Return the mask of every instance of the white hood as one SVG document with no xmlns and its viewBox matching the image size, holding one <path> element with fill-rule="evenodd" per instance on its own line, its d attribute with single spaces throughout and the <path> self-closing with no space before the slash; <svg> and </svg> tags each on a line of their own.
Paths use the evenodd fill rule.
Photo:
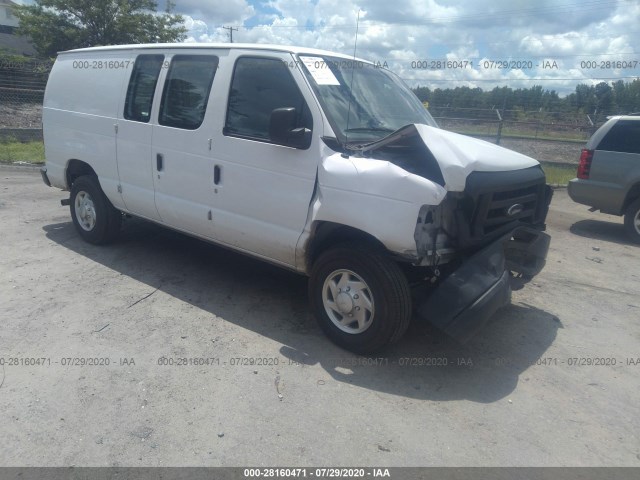
<svg viewBox="0 0 640 480">
<path fill-rule="evenodd" d="M 466 178 L 473 171 L 505 171 L 521 169 L 539 165 L 538 161 L 530 157 L 482 140 L 425 125 L 414 125 L 425 144 L 431 151 L 441 168 L 447 190 L 460 191 L 464 190 Z"/>
<path fill-rule="evenodd" d="M 474 171 L 481 171 L 485 172 L 517 170 L 539 165 L 538 161 L 530 157 L 482 140 L 421 124 L 407 126 L 375 143 L 365 146 L 364 151 L 372 151 L 383 146 L 392 144 L 405 138 L 417 134 L 421 137 L 423 142 L 431 152 L 439 165 L 445 182 L 445 188 L 449 191 L 464 191 L 467 176 Z"/>
</svg>

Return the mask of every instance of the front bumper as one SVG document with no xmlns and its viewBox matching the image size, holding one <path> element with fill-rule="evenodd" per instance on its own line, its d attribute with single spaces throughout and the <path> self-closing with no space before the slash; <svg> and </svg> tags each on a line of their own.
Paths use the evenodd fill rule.
<svg viewBox="0 0 640 480">
<path fill-rule="evenodd" d="M 471 256 L 454 272 L 441 282 L 418 308 L 418 315 L 458 341 L 465 342 L 474 336 L 500 308 L 510 303 L 511 297 L 510 272 L 518 273 L 526 282 L 541 271 L 544 266 L 551 238 L 543 232 L 526 227 L 519 227 L 508 234 Z"/>
</svg>

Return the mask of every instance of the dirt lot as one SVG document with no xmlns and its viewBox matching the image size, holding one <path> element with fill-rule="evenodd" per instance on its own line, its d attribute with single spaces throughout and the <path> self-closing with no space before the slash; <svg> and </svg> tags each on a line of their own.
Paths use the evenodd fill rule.
<svg viewBox="0 0 640 480">
<path fill-rule="evenodd" d="M 9 98 L 4 97 L 0 105 L 0 128 L 4 127 L 13 128 L 40 128 L 42 124 L 42 103 L 18 103 Z"/>
<path fill-rule="evenodd" d="M 586 142 L 582 143 L 561 142 L 557 141 L 517 139 L 503 138 L 500 145 L 504 147 L 518 152 L 536 159 L 542 162 L 553 162 L 578 164 L 581 151 Z"/>
<path fill-rule="evenodd" d="M 500 146 L 507 148 L 531 157 L 543 162 L 570 164 L 578 165 L 581 152 L 587 142 L 581 143 L 534 139 L 512 138 L 506 138 L 502 137 Z M 493 137 L 477 137 L 494 144 L 495 142 L 495 136 Z"/>
<path fill-rule="evenodd" d="M 0 310 L 2 317 L 0 344 L 0 466 L 95 466 L 342 465 L 640 466 L 640 248 L 626 243 L 620 218 L 593 213 L 571 202 L 563 189 L 556 192 L 549 218 L 552 245 L 546 269 L 525 289 L 514 292 L 513 305 L 501 311 L 484 331 L 467 345 L 460 345 L 427 326 L 415 322 L 405 339 L 381 359 L 366 359 L 345 353 L 325 339 L 315 324 L 306 302 L 306 279 L 140 221 L 127 220 L 120 243 L 102 249 L 81 242 L 75 233 L 67 209 L 58 204 L 66 194 L 44 186 L 37 172 L 3 168 L 0 172 L 0 221 L 3 235 L 0 258 Z M 108 365 L 68 365 L 89 358 Z M 162 365 L 187 359 L 187 365 Z M 436 366 L 410 366 L 421 363 L 440 363 Z"/>
</svg>

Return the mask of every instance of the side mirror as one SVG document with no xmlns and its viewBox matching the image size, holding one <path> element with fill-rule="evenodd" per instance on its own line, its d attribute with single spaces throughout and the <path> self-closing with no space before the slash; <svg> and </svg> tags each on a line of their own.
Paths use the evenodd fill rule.
<svg viewBox="0 0 640 480">
<path fill-rule="evenodd" d="M 290 107 L 278 108 L 273 110 L 270 117 L 269 132 L 270 140 L 274 143 L 295 148 L 305 149 L 310 146 L 312 137 L 309 129 L 302 127 L 296 128 L 296 121 L 297 113 L 295 108 Z"/>
</svg>

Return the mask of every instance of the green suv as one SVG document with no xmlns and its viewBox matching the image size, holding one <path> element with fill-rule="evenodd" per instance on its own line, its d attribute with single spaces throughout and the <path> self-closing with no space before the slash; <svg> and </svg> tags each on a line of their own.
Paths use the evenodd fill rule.
<svg viewBox="0 0 640 480">
<path fill-rule="evenodd" d="M 568 193 L 575 202 L 591 206 L 593 210 L 599 210 L 604 213 L 624 216 L 625 227 L 631 239 L 640 244 L 640 114 L 612 117 L 595 132 L 582 150 L 576 178 L 569 182 Z"/>
</svg>

